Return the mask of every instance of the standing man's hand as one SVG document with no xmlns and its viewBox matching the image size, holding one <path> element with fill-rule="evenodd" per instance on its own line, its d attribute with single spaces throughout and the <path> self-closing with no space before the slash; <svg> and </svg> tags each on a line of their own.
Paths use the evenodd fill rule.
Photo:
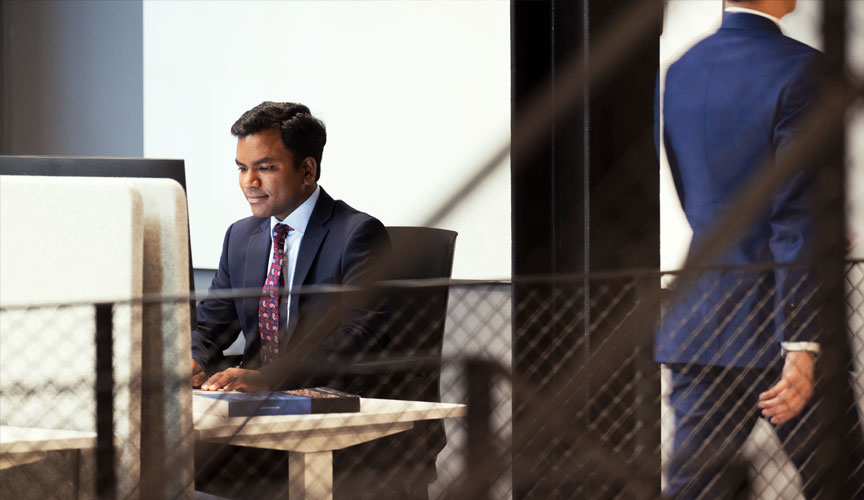
<svg viewBox="0 0 864 500">
<path fill-rule="evenodd" d="M 814 370 L 814 354 L 808 351 L 788 351 L 786 355 L 781 380 L 767 391 L 759 395 L 759 406 L 762 410 L 762 416 L 769 417 L 772 424 L 780 424 L 785 423 L 799 414 L 813 394 Z"/>
<path fill-rule="evenodd" d="M 207 379 L 206 373 L 200 365 L 193 359 L 192 362 L 192 382 L 193 388 L 200 387 Z"/>
<path fill-rule="evenodd" d="M 232 390 L 244 392 L 265 391 L 270 388 L 260 371 L 237 368 L 229 368 L 221 372 L 215 374 L 204 382 L 200 389 L 208 391 L 214 391 L 222 389 L 227 390 Z"/>
</svg>

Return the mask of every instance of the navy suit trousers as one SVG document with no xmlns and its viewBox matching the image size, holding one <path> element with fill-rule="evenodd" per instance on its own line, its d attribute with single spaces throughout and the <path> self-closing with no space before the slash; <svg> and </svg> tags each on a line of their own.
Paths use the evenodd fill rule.
<svg viewBox="0 0 864 500">
<path fill-rule="evenodd" d="M 673 453 L 668 463 L 666 496 L 677 499 L 702 499 L 747 498 L 748 465 L 736 460 L 736 456 L 760 417 L 758 396 L 778 381 L 781 373 L 780 367 L 765 369 L 745 369 L 730 367 L 711 367 L 699 365 L 671 364 L 672 388 L 670 399 L 676 421 Z M 852 498 L 864 498 L 864 468 L 864 446 L 855 403 L 851 390 L 844 391 L 844 407 L 849 409 L 843 421 L 848 430 L 847 438 L 841 445 L 846 449 L 838 450 L 825 460 L 817 454 L 817 449 L 826 436 L 816 410 L 820 403 L 818 398 L 813 398 L 797 417 L 774 428 L 785 451 L 800 473 L 807 499 L 824 498 L 823 489 L 828 467 L 842 466 L 857 492 Z"/>
</svg>

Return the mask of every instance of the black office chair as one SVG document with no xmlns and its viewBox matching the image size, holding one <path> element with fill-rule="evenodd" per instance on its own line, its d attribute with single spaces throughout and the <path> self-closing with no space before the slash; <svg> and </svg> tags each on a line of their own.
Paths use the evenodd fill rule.
<svg viewBox="0 0 864 500">
<path fill-rule="evenodd" d="M 453 258 L 457 233 L 453 231 L 441 229 L 424 227 L 391 226 L 386 228 L 391 241 L 394 263 L 389 273 L 389 279 L 420 279 L 451 278 Z M 399 258 L 407 253 L 411 253 L 408 258 Z"/>
<path fill-rule="evenodd" d="M 391 398 L 432 401 L 440 400 L 439 382 L 441 358 L 449 293 L 449 285 L 441 280 L 449 280 L 452 274 L 453 258 L 457 233 L 449 230 L 421 227 L 387 227 L 391 243 L 393 256 L 387 267 L 387 278 L 396 281 L 391 300 L 391 313 L 389 323 L 385 329 L 385 352 L 391 358 L 412 363 L 409 374 L 423 382 L 422 387 L 410 387 L 403 381 L 401 390 L 396 391 Z M 423 280 L 439 280 L 437 284 Z M 408 283 L 402 280 L 410 280 L 416 283 Z"/>
<path fill-rule="evenodd" d="M 368 397 L 425 401 L 440 401 L 441 358 L 449 292 L 448 281 L 452 274 L 456 232 L 442 229 L 419 227 L 387 227 L 392 246 L 392 257 L 386 264 L 385 282 L 382 287 L 389 304 L 388 320 L 381 328 L 381 354 L 368 363 L 360 362 L 355 367 L 355 374 L 347 385 L 347 390 Z M 435 459 L 446 443 L 442 421 L 419 421 L 411 430 L 370 443 L 350 448 L 342 457 L 336 455 L 337 467 L 358 472 L 342 482 L 356 489 L 365 480 L 375 483 L 368 486 L 371 498 L 423 498 L 426 485 L 435 479 Z M 408 489 L 401 492 L 392 490 L 401 482 Z M 392 489 L 388 491 L 379 490 L 382 485 Z"/>
</svg>

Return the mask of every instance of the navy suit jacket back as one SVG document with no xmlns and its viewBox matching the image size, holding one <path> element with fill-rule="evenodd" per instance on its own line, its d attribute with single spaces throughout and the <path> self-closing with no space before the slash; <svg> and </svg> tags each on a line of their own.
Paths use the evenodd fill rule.
<svg viewBox="0 0 864 500">
<path fill-rule="evenodd" d="M 678 196 L 693 232 L 691 250 L 702 243 L 715 224 L 732 205 L 744 187 L 776 160 L 783 160 L 816 96 L 819 51 L 785 36 L 770 19 L 746 13 L 726 13 L 719 31 L 694 46 L 670 67 L 666 77 L 663 138 Z M 780 340 L 809 340 L 803 305 L 813 290 L 803 273 L 782 269 L 768 272 L 713 271 L 687 283 L 693 287 L 666 313 L 656 341 L 656 358 L 662 362 L 730 366 L 766 366 L 779 358 Z M 812 233 L 813 199 L 803 172 L 771 196 L 771 208 L 766 214 L 754 214 L 754 224 L 742 234 L 728 236 L 728 246 L 712 264 L 720 266 L 750 266 L 761 264 L 803 262 L 809 258 Z"/>
</svg>

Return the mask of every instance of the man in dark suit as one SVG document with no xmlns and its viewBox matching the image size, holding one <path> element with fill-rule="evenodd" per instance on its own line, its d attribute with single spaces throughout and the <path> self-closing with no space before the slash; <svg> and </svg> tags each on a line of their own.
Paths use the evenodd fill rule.
<svg viewBox="0 0 864 500">
<path fill-rule="evenodd" d="M 750 433 L 760 414 L 773 424 L 787 452 L 800 471 L 808 498 L 816 498 L 822 485 L 826 467 L 812 456 L 823 435 L 813 413 L 815 359 L 820 347 L 815 338 L 813 295 L 815 286 L 806 268 L 782 267 L 789 263 L 808 265 L 812 255 L 815 209 L 811 182 L 802 172 L 772 195 L 769 212 L 755 216 L 749 231 L 728 238 L 728 245 L 712 264 L 719 266 L 739 266 L 738 270 L 712 270 L 687 280 L 687 291 L 666 313 L 656 341 L 656 359 L 671 368 L 671 403 L 675 416 L 674 454 L 668 465 L 668 495 L 677 498 L 722 498 L 735 496 L 747 474 L 734 475 L 733 458 Z M 795 0 L 728 1 L 720 30 L 694 46 L 669 68 L 665 84 L 663 138 L 678 196 L 694 234 L 691 249 L 700 245 L 746 185 L 774 161 L 788 161 L 787 154 L 815 100 L 821 53 L 782 34 L 778 19 L 795 9 Z M 849 431 L 857 435 L 854 401 L 850 398 Z M 780 264 L 768 272 L 753 267 Z"/>
<path fill-rule="evenodd" d="M 197 310 L 198 326 L 192 333 L 193 385 L 206 390 L 229 390 L 252 391 L 303 387 L 334 382 L 333 372 L 314 378 L 315 366 L 324 367 L 337 356 L 357 355 L 377 348 L 377 327 L 384 313 L 374 302 L 345 299 L 343 294 L 313 293 L 280 296 L 279 292 L 309 285 L 362 285 L 375 280 L 381 258 L 389 252 L 390 245 L 385 227 L 376 219 L 330 197 L 317 183 L 326 135 L 324 125 L 302 104 L 265 102 L 243 114 L 230 129 L 237 138 L 236 160 L 240 187 L 254 215 L 233 223 L 226 232 L 219 266 L 209 290 L 263 291 L 263 296 L 212 298 L 202 301 Z M 196 451 L 196 489 L 233 498 L 262 498 L 287 494 L 288 453 L 246 448 L 200 444 Z M 246 341 L 241 366 L 218 370 L 223 350 L 232 344 L 242 330 Z M 298 344 L 307 346 L 298 356 L 296 351 Z M 426 484 L 416 485 L 425 496 Z M 393 498 L 405 498 L 400 492 Z"/>
<path fill-rule="evenodd" d="M 254 215 L 236 222 L 226 232 L 219 266 L 210 290 L 264 290 L 269 292 L 284 288 L 298 288 L 304 285 L 350 285 L 367 283 L 374 278 L 377 263 L 390 245 L 386 230 L 378 220 L 330 197 L 318 184 L 321 157 L 326 138 L 324 125 L 301 104 L 265 102 L 244 114 L 232 127 L 232 133 L 238 138 L 236 160 L 240 186 Z M 207 390 L 264 390 L 282 388 L 287 368 L 280 361 L 293 343 L 316 331 L 317 323 L 333 314 L 334 298 L 323 294 L 285 297 L 274 310 L 265 298 L 254 297 L 204 300 L 198 308 L 198 326 L 192 335 L 193 384 Z M 344 312 L 342 320 L 318 342 L 304 360 L 367 350 L 374 346 L 373 318 L 381 312 L 358 307 Z M 236 338 L 242 330 L 246 340 L 241 366 L 206 376 L 207 370 L 221 358 L 221 354 Z M 272 243 L 278 237 L 283 240 L 281 247 L 274 249 Z M 282 237 L 276 235 L 279 226 L 286 228 Z M 275 282 L 264 283 L 275 274 Z M 273 266 L 278 258 L 278 273 Z"/>
</svg>

